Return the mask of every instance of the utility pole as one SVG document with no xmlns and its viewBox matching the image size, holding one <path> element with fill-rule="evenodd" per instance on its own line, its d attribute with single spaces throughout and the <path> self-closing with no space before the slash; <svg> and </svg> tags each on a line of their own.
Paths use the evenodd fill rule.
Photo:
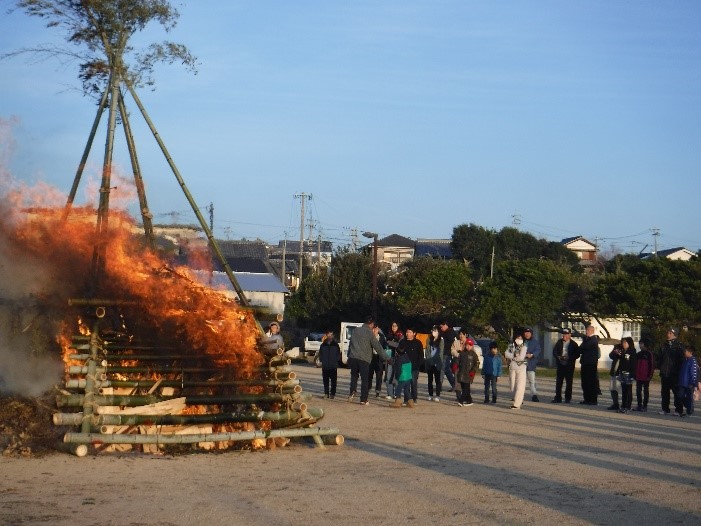
<svg viewBox="0 0 701 526">
<path fill-rule="evenodd" d="M 286 254 L 287 234 L 286 230 L 284 233 L 283 252 L 282 250 L 281 273 L 282 281 L 284 286 L 287 286 L 286 271 Z"/>
<path fill-rule="evenodd" d="M 209 205 L 207 208 L 209 215 L 210 231 L 214 231 L 214 209 L 213 204 L 211 201 Z"/>
<path fill-rule="evenodd" d="M 654 257 L 657 258 L 658 246 L 658 236 L 660 235 L 659 228 L 652 228 L 652 233 L 654 240 Z"/>
<path fill-rule="evenodd" d="M 317 241 L 317 269 L 320 269 L 321 265 L 321 234 L 319 231 Z"/>
<path fill-rule="evenodd" d="M 491 261 L 490 278 L 493 278 L 494 268 L 495 252 L 495 248 L 493 244 L 492 252 Z"/>
<path fill-rule="evenodd" d="M 305 199 L 312 199 L 312 195 L 304 193 L 294 195 L 295 198 L 299 198 L 301 201 L 301 208 L 300 231 L 300 243 L 299 266 L 299 284 L 301 285 L 303 274 L 304 248 L 304 238 L 305 216 Z"/>
</svg>

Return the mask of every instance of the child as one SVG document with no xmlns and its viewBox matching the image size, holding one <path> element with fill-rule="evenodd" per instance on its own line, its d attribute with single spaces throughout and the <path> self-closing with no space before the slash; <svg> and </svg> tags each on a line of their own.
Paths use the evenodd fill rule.
<svg viewBox="0 0 701 526">
<path fill-rule="evenodd" d="M 335 340 L 333 330 L 327 330 L 319 350 L 319 354 L 322 365 L 322 373 L 325 398 L 334 399 L 337 385 L 337 370 L 339 362 L 341 359 L 341 353 L 339 344 Z"/>
<path fill-rule="evenodd" d="M 680 417 L 689 416 L 693 414 L 693 393 L 699 381 L 699 366 L 693 354 L 692 348 L 687 344 L 684 348 L 684 358 L 679 376 L 678 387 L 679 398 L 682 399 L 684 407 L 686 407 L 686 414 L 680 413 Z"/>
<path fill-rule="evenodd" d="M 412 361 L 406 351 L 406 347 L 402 346 L 398 346 L 395 353 L 394 366 L 394 373 L 397 383 L 394 393 L 395 397 L 394 402 L 390 407 L 399 408 L 403 405 L 399 395 L 403 395 L 404 403 L 410 408 L 414 408 L 414 403 L 411 397 L 411 384 L 413 379 L 412 370 Z"/>
<path fill-rule="evenodd" d="M 649 397 L 649 384 L 653 376 L 654 370 L 654 357 L 650 349 L 651 343 L 649 338 L 641 338 L 639 342 L 641 350 L 636 354 L 635 371 L 637 408 L 635 410 L 641 412 L 647 412 L 647 408 Z"/>
<path fill-rule="evenodd" d="M 458 364 L 458 371 L 456 377 L 456 386 L 458 382 L 461 387 L 461 393 L 457 405 L 464 407 L 473 405 L 470 389 L 470 385 L 474 378 L 476 372 L 479 368 L 479 358 L 474 349 L 475 341 L 471 338 L 465 339 L 465 348 L 459 353 Z"/>
<path fill-rule="evenodd" d="M 482 377 L 484 378 L 484 392 L 485 396 L 484 403 L 489 403 L 489 392 L 491 387 L 492 398 L 491 402 L 496 404 L 497 398 L 497 383 L 498 379 L 501 375 L 502 369 L 502 360 L 496 341 L 491 341 L 489 348 L 489 352 L 483 359 Z"/>
</svg>

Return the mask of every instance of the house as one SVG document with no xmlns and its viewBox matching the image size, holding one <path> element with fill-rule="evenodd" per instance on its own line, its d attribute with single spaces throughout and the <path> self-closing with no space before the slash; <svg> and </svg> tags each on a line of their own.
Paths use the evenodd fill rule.
<svg viewBox="0 0 701 526">
<path fill-rule="evenodd" d="M 598 370 L 609 370 L 611 362 L 609 355 L 615 344 L 624 336 L 631 336 L 636 343 L 641 339 L 642 318 L 632 316 L 624 317 L 591 319 L 591 324 L 596 328 L 595 334 L 599 337 L 601 354 L 598 364 Z M 542 336 L 543 349 L 541 360 L 550 367 L 555 367 L 553 349 L 556 343 L 561 337 L 561 332 L 552 330 L 545 330 Z M 580 321 L 567 321 L 562 323 L 559 329 L 568 328 L 572 331 L 574 341 L 580 344 L 585 330 L 585 325 Z M 588 319 L 589 315 L 571 315 L 572 319 L 580 320 L 584 317 Z M 579 361 L 575 367 L 579 368 Z"/>
<path fill-rule="evenodd" d="M 285 306 L 285 299 L 289 294 L 289 290 L 283 286 L 280 280 L 276 275 L 268 273 L 234 272 L 234 276 L 250 305 L 270 318 L 278 317 L 283 319 Z M 235 300 L 237 295 L 226 273 L 218 271 L 209 272 L 200 270 L 193 271 L 199 282 L 215 289 L 220 290 L 228 297 Z"/>
<path fill-rule="evenodd" d="M 681 261 L 688 261 L 697 255 L 684 247 L 676 247 L 676 248 L 661 250 L 657 251 L 656 256 L 659 257 L 666 258 L 670 260 Z M 650 259 L 655 257 L 655 253 L 645 253 L 640 255 L 640 259 Z"/>
<path fill-rule="evenodd" d="M 580 236 L 574 236 L 576 237 L 565 238 L 561 242 L 564 246 L 575 253 L 579 259 L 580 264 L 586 269 L 593 269 L 597 261 L 597 245 Z"/>
<path fill-rule="evenodd" d="M 397 234 L 393 234 L 377 240 L 378 253 L 377 254 L 378 264 L 382 267 L 388 267 L 393 271 L 401 264 L 413 258 L 415 254 L 416 243 L 410 239 Z M 363 248 L 372 253 L 374 241 Z"/>
</svg>

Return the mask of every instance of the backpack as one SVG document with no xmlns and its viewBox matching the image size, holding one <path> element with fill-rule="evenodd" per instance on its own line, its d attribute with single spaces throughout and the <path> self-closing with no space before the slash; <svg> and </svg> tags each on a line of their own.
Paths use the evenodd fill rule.
<svg viewBox="0 0 701 526">
<path fill-rule="evenodd" d="M 639 353 L 641 354 L 636 361 L 635 372 L 635 379 L 638 381 L 649 381 L 652 376 L 654 371 L 652 363 L 651 355 L 648 350 L 648 352 Z"/>
</svg>

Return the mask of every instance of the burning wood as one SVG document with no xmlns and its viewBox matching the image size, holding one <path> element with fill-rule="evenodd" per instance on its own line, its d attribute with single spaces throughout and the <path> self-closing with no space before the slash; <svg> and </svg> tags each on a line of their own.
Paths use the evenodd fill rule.
<svg viewBox="0 0 701 526">
<path fill-rule="evenodd" d="M 67 443 L 102 447 L 106 444 L 140 445 L 144 451 L 154 451 L 166 444 L 198 444 L 204 448 L 285 444 L 290 437 L 310 436 L 323 448 L 322 436 L 339 432 L 316 427 L 324 411 L 307 407 L 305 395 L 280 348 L 264 341 L 251 309 L 242 308 L 219 291 L 197 284 L 186 269 L 173 267 L 129 233 L 129 217 L 118 215 L 101 234 L 111 251 L 97 290 L 91 279 L 91 250 L 95 228 L 87 219 L 94 217 L 94 210 L 83 209 L 66 221 L 60 220 L 60 209 L 44 208 L 21 220 L 16 219 L 0 224 L 0 235 L 18 261 L 41 261 L 47 252 L 52 256 L 47 275 L 48 286 L 27 303 L 55 321 L 45 329 L 59 328 L 56 338 L 63 351 L 65 392 L 56 397 L 57 406 L 73 412 L 58 412 L 53 419 L 57 426 L 76 426 L 64 436 Z M 71 446 L 69 450 L 78 455 L 86 455 L 86 448 Z M 68 309 L 60 298 L 71 298 Z"/>
</svg>

